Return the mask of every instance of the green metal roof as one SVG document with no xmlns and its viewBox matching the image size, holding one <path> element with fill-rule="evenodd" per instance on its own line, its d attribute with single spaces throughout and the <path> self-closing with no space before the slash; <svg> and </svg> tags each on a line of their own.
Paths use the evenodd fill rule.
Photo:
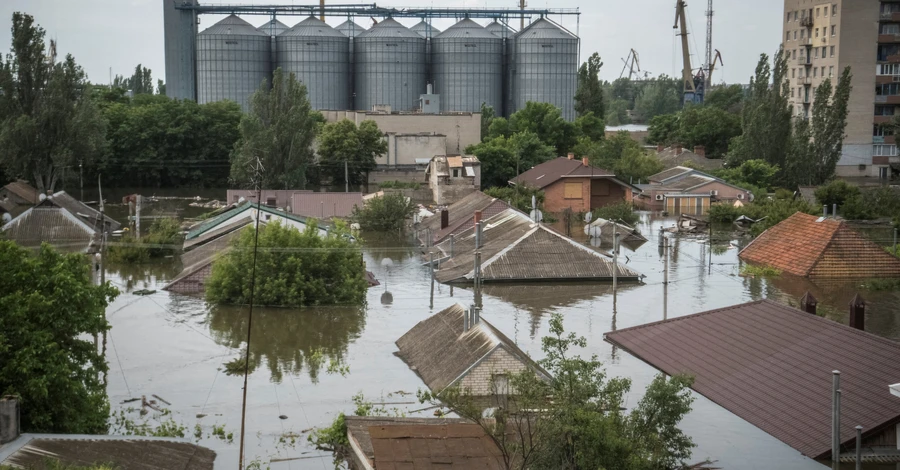
<svg viewBox="0 0 900 470">
<path fill-rule="evenodd" d="M 188 232 L 185 239 L 190 240 L 196 238 L 217 227 L 226 221 L 253 207 L 258 207 L 262 212 L 274 215 L 306 225 L 309 218 L 278 210 L 277 209 L 249 201 L 245 201 L 232 209 L 225 212 L 211 219 L 200 224 Z M 327 231 L 329 226 L 318 220 L 318 225 L 319 229 Z M 353 241 L 355 237 L 350 236 Z"/>
</svg>

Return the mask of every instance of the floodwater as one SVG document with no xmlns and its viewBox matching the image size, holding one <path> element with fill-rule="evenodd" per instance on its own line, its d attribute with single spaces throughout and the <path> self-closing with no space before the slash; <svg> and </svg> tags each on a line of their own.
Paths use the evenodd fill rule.
<svg viewBox="0 0 900 470">
<path fill-rule="evenodd" d="M 422 319 L 454 303 L 471 304 L 474 296 L 471 290 L 435 285 L 434 308 L 429 308 L 430 274 L 406 240 L 368 236 L 364 252 L 367 266 L 383 284 L 369 290 L 365 307 L 336 307 L 295 310 L 255 308 L 252 323 L 246 430 L 246 460 L 272 461 L 272 469 L 332 469 L 331 455 L 314 449 L 305 441 L 310 428 L 329 425 L 339 412 L 352 412 L 355 393 L 411 416 L 429 417 L 434 411 L 416 401 L 414 392 L 425 387 L 417 376 L 395 355 L 395 340 Z M 847 323 L 847 304 L 857 291 L 852 287 L 822 289 L 798 279 L 749 279 L 738 276 L 738 247 L 742 242 L 717 233 L 712 251 L 706 240 L 673 237 L 667 300 L 663 294 L 663 261 L 658 245 L 658 227 L 673 225 L 674 219 L 652 219 L 644 213 L 639 228 L 650 240 L 636 251 L 623 250 L 624 262 L 646 276 L 643 285 L 622 285 L 614 302 L 611 286 L 594 284 L 484 286 L 483 316 L 536 358 L 541 358 L 541 337 L 548 333 L 548 319 L 553 312 L 563 315 L 566 329 L 587 336 L 588 346 L 581 355 L 598 355 L 605 363 L 609 374 L 633 379 L 626 405 L 635 405 L 657 370 L 602 340 L 604 332 L 763 298 L 795 305 L 808 289 L 819 299 L 819 308 L 835 321 Z M 126 399 L 155 394 L 171 403 L 172 418 L 186 426 L 191 437 L 196 423 L 202 426 L 201 444 L 215 449 L 224 468 L 237 468 L 243 377 L 227 375 L 222 364 L 240 357 L 249 326 L 246 307 L 208 308 L 203 300 L 160 291 L 144 297 L 130 293 L 139 289 L 161 289 L 177 272 L 176 262 L 140 267 L 110 267 L 107 277 L 124 291 L 107 310 L 112 328 L 108 343 L 110 402 L 117 408 Z M 726 469 L 822 469 L 820 465 L 696 393 L 696 402 L 681 426 L 697 443 L 691 461 L 713 460 Z M 900 293 L 872 293 L 860 291 L 868 303 L 867 330 L 900 341 Z M 233 434 L 234 443 L 210 435 L 215 424 Z M 345 373 L 328 372 L 329 364 L 341 364 L 350 370 Z M 384 258 L 392 259 L 392 266 L 383 265 Z"/>
</svg>

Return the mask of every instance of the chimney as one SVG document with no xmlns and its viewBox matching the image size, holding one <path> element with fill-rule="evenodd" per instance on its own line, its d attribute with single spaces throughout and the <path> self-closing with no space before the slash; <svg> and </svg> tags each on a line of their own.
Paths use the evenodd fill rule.
<svg viewBox="0 0 900 470">
<path fill-rule="evenodd" d="M 679 143 L 674 145 L 675 153 L 676 156 L 681 154 L 683 149 L 682 144 Z"/>
<path fill-rule="evenodd" d="M 480 309 L 473 305 L 472 306 L 472 314 L 473 320 L 472 322 L 473 326 L 478 324 L 480 321 Z"/>
<path fill-rule="evenodd" d="M 582 160 L 582 164 L 585 166 L 589 166 L 589 161 L 588 157 L 583 157 Z"/>
<path fill-rule="evenodd" d="M 428 83 L 427 85 L 427 89 L 426 94 L 430 95 L 433 94 L 433 85 L 432 83 Z"/>
<path fill-rule="evenodd" d="M 850 313 L 849 326 L 865 332 L 865 300 L 857 293 L 851 301 L 849 305 L 850 307 Z"/>
<path fill-rule="evenodd" d="M 482 211 L 480 210 L 476 210 L 474 214 L 474 224 L 478 224 L 482 219 Z"/>
<path fill-rule="evenodd" d="M 832 215 L 835 219 L 838 215 L 838 211 L 837 213 L 838 205 L 835 203 L 832 208 Z"/>
<path fill-rule="evenodd" d="M 18 438 L 20 431 L 20 412 L 17 398 L 14 396 L 4 396 L 0 401 L 0 446 Z"/>
<path fill-rule="evenodd" d="M 701 157 L 705 157 L 705 146 L 701 145 L 696 145 L 698 146 L 694 146 L 694 153 Z"/>
<path fill-rule="evenodd" d="M 817 300 L 808 290 L 800 300 L 801 309 L 805 312 L 810 314 L 817 315 Z"/>
<path fill-rule="evenodd" d="M 443 208 L 441 211 L 441 230 L 445 229 L 448 227 L 449 223 L 449 213 L 447 208 Z"/>
<path fill-rule="evenodd" d="M 657 153 L 659 153 L 663 152 L 665 148 L 664 144 L 660 143 L 661 144 L 657 144 Z"/>
<path fill-rule="evenodd" d="M 567 155 L 568 160 L 573 160 L 575 156 L 575 154 L 571 152 Z"/>
</svg>

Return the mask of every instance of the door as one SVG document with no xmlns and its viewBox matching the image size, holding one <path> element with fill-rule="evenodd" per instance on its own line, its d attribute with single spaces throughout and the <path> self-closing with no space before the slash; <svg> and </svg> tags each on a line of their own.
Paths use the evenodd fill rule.
<svg viewBox="0 0 900 470">
<path fill-rule="evenodd" d="M 681 213 L 681 199 L 683 198 L 674 198 L 674 214 L 677 215 Z"/>
<path fill-rule="evenodd" d="M 879 178 L 882 179 L 888 179 L 889 177 L 889 167 L 880 167 L 879 170 Z"/>
</svg>

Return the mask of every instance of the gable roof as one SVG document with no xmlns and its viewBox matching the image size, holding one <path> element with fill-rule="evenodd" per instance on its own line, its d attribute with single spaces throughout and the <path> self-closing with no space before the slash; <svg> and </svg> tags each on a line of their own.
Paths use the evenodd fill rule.
<svg viewBox="0 0 900 470">
<path fill-rule="evenodd" d="M 509 338 L 482 318 L 467 331 L 464 331 L 464 318 L 467 314 L 466 308 L 459 304 L 454 304 L 417 324 L 394 343 L 400 348 L 396 355 L 415 371 L 433 392 L 438 393 L 455 384 L 464 377 L 469 370 L 486 358 L 498 348 L 502 348 L 528 366 L 540 376 L 550 378 L 549 374 L 534 361 Z"/>
<path fill-rule="evenodd" d="M 724 161 L 721 159 L 711 159 L 686 149 L 682 149 L 681 153 L 676 153 L 675 147 L 668 147 L 657 154 L 660 161 L 664 164 L 666 168 L 670 168 L 688 163 L 697 166 L 699 169 L 709 171 L 720 169 L 724 167 Z"/>
<path fill-rule="evenodd" d="M 657 183 L 664 183 L 668 180 L 696 172 L 694 169 L 682 166 L 675 166 L 675 167 L 668 169 L 650 176 L 647 180 Z"/>
<path fill-rule="evenodd" d="M 499 200 L 480 191 L 476 190 L 454 203 L 447 207 L 449 223 L 447 229 L 441 230 L 440 212 L 438 211 L 437 215 L 429 218 L 419 224 L 420 237 L 424 243 L 429 230 L 434 236 L 434 243 L 438 243 L 451 234 L 450 227 L 459 227 L 467 221 L 471 221 L 476 211 L 484 211 L 491 207 L 494 202 L 500 202 L 504 208 L 508 207 L 505 201 Z"/>
<path fill-rule="evenodd" d="M 848 446 L 855 438 L 855 425 L 863 425 L 865 437 L 877 434 L 886 426 L 900 420 L 900 398 L 891 396 L 887 387 L 900 379 L 900 344 L 769 300 L 762 300 L 607 333 L 605 339 L 669 375 L 684 373 L 695 376 L 692 389 L 813 459 L 826 455 L 831 450 L 831 410 L 832 370 L 841 370 L 842 408 L 841 442 Z"/>
<path fill-rule="evenodd" d="M 100 229 L 97 223 L 101 214 L 99 210 L 92 208 L 63 191 L 60 191 L 47 198 L 54 204 L 67 210 L 98 230 Z M 113 231 L 120 228 L 121 224 L 104 214 L 103 217 L 108 229 Z"/>
<path fill-rule="evenodd" d="M 900 277 L 900 260 L 854 230 L 845 222 L 832 219 L 824 219 L 804 213 L 798 212 L 765 231 L 739 253 L 739 257 L 744 261 L 773 267 L 787 273 L 799 276 L 855 278 Z"/>
<path fill-rule="evenodd" d="M 39 202 L 39 191 L 24 181 L 18 180 L 3 186 L 3 189 L 16 196 L 23 201 L 33 204 Z"/>
<path fill-rule="evenodd" d="M 569 159 L 566 157 L 559 157 L 538 165 L 524 172 L 509 182 L 516 184 L 523 184 L 540 189 L 544 188 L 556 182 L 565 177 L 576 177 L 605 178 L 614 180 L 620 184 L 625 185 L 625 184 L 615 179 L 615 175 L 610 171 L 583 164 L 582 160 L 578 159 Z"/>
<path fill-rule="evenodd" d="M 353 211 L 354 207 L 362 208 L 363 204 L 362 192 L 303 192 L 293 194 L 291 206 L 293 214 L 305 217 L 315 217 L 328 218 L 332 217 L 345 218 L 350 217 Z"/>
<path fill-rule="evenodd" d="M 514 209 L 509 209 L 483 221 L 481 253 L 483 282 L 512 281 L 541 281 L 612 280 L 614 264 L 610 256 L 574 241 L 543 225 L 534 223 L 528 216 Z M 438 281 L 444 283 L 467 283 L 474 279 L 474 227 L 470 227 L 454 241 L 453 256 L 442 262 L 435 276 Z M 619 263 L 617 270 L 618 279 L 623 282 L 639 280 L 641 274 Z M 449 241 L 437 246 L 446 256 L 450 255 Z"/>
<path fill-rule="evenodd" d="M 224 223 L 246 211 L 249 218 L 251 208 L 257 208 L 263 212 L 302 224 L 307 224 L 307 218 L 292 214 L 269 207 L 248 201 L 244 201 L 233 208 L 209 220 L 200 223 L 191 228 L 185 238 L 186 242 L 202 235 L 209 231 L 217 228 Z"/>
<path fill-rule="evenodd" d="M 46 198 L 35 206 L 28 209 L 1 227 L 7 238 L 27 247 L 36 247 L 45 241 L 64 251 L 79 252 L 92 252 L 99 244 L 103 226 L 100 222 L 100 212 L 87 206 L 61 191 Z M 119 223 L 104 215 L 106 230 L 115 230 L 121 227 Z"/>
</svg>

